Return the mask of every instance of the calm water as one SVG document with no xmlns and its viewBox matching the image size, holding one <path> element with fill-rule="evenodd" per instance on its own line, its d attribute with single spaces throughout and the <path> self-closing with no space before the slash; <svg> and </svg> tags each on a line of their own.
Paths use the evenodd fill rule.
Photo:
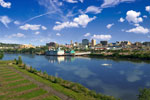
<svg viewBox="0 0 150 100">
<path fill-rule="evenodd" d="M 143 87 L 149 88 L 150 86 L 150 64 L 142 62 L 120 61 L 116 61 L 105 59 L 88 58 L 78 57 L 50 57 L 33 55 L 17 54 L 6 54 L 3 60 L 11 60 L 15 58 L 18 58 L 18 56 L 22 56 L 23 61 L 27 64 L 37 69 L 38 70 L 46 71 L 49 75 L 57 76 L 62 78 L 66 80 L 70 80 L 71 81 L 80 83 L 86 87 L 88 88 L 104 94 L 111 95 L 121 99 L 122 100 L 137 100 L 136 96 L 138 93 L 138 89 L 141 88 L 145 88 Z M 106 66 L 105 65 L 105 64 L 110 64 Z"/>
</svg>

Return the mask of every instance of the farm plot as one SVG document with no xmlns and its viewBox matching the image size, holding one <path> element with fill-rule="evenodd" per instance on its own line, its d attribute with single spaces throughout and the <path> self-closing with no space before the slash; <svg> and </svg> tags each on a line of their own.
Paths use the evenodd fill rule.
<svg viewBox="0 0 150 100">
<path fill-rule="evenodd" d="M 2 66 L 0 63 L 0 100 L 62 100 L 53 94 L 51 93 L 50 93 L 42 88 L 38 86 L 38 85 L 31 81 L 26 78 L 25 78 L 20 74 L 16 72 L 10 68 L 6 65 L 3 64 Z"/>
</svg>

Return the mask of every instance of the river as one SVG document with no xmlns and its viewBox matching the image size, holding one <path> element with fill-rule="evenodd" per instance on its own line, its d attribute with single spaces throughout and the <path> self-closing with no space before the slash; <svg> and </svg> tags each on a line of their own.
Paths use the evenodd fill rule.
<svg viewBox="0 0 150 100">
<path fill-rule="evenodd" d="M 149 88 L 150 86 L 150 62 L 146 62 L 125 60 L 121 60 L 103 59 L 92 58 L 84 57 L 52 57 L 35 55 L 21 54 L 5 54 L 3 60 L 12 60 L 21 56 L 23 60 L 26 64 L 44 72 L 45 71 L 50 75 L 60 77 L 66 80 L 70 80 L 71 81 L 80 83 L 86 87 L 97 92 L 103 93 L 104 94 L 113 96 L 122 100 L 137 100 L 137 97 L 139 88 Z"/>
</svg>

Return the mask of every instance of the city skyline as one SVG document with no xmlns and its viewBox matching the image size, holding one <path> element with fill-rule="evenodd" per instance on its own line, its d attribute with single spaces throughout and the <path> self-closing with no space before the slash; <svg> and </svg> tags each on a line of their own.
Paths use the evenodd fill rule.
<svg viewBox="0 0 150 100">
<path fill-rule="evenodd" d="M 84 39 L 90 39 L 88 40 L 96 39 L 96 41 L 101 41 L 106 40 L 110 42 L 123 41 L 127 40 L 132 42 L 141 41 L 139 42 L 146 41 L 150 41 L 150 25 L 149 27 L 150 19 L 150 4 L 148 0 L 95 0 L 91 1 L 85 0 L 27 0 L 23 1 L 17 0 L 0 0 L 0 33 L 1 37 L 0 38 L 0 42 L 9 43 L 25 44 L 42 45 L 51 41 L 56 42 L 60 44 L 70 43 L 71 39 L 75 42 L 80 42 Z"/>
</svg>

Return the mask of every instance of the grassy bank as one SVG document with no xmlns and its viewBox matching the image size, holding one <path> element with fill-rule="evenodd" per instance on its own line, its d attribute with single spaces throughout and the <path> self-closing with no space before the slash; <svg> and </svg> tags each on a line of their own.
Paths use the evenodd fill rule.
<svg viewBox="0 0 150 100">
<path fill-rule="evenodd" d="M 0 100 L 30 100 L 28 99 L 37 100 L 62 100 L 53 94 L 51 93 L 49 93 L 43 89 L 39 87 L 35 84 L 29 80 L 25 78 L 11 69 L 9 64 L 13 62 L 11 61 L 0 61 Z M 12 65 L 11 66 L 12 68 Z"/>
<path fill-rule="evenodd" d="M 141 52 L 133 53 L 125 53 L 115 52 L 117 53 L 106 54 L 108 53 L 102 54 L 98 53 L 100 54 L 96 53 L 94 53 L 87 55 L 90 57 L 104 57 L 107 58 L 105 57 L 110 58 L 119 58 L 132 59 L 146 60 L 150 60 L 150 53 L 139 53 Z"/>
<path fill-rule="evenodd" d="M 77 83 L 75 83 L 61 79 L 61 78 L 54 77 L 49 75 L 45 72 L 43 73 L 40 71 L 38 71 L 31 67 L 29 67 L 22 63 L 21 58 L 17 59 L 19 60 L 15 60 L 13 66 L 18 70 L 22 72 L 39 81 L 40 82 L 44 83 L 48 85 L 58 91 L 76 100 L 116 100 L 115 98 L 111 96 L 107 96 L 99 93 L 98 95 L 96 92 L 92 91 Z"/>
</svg>

